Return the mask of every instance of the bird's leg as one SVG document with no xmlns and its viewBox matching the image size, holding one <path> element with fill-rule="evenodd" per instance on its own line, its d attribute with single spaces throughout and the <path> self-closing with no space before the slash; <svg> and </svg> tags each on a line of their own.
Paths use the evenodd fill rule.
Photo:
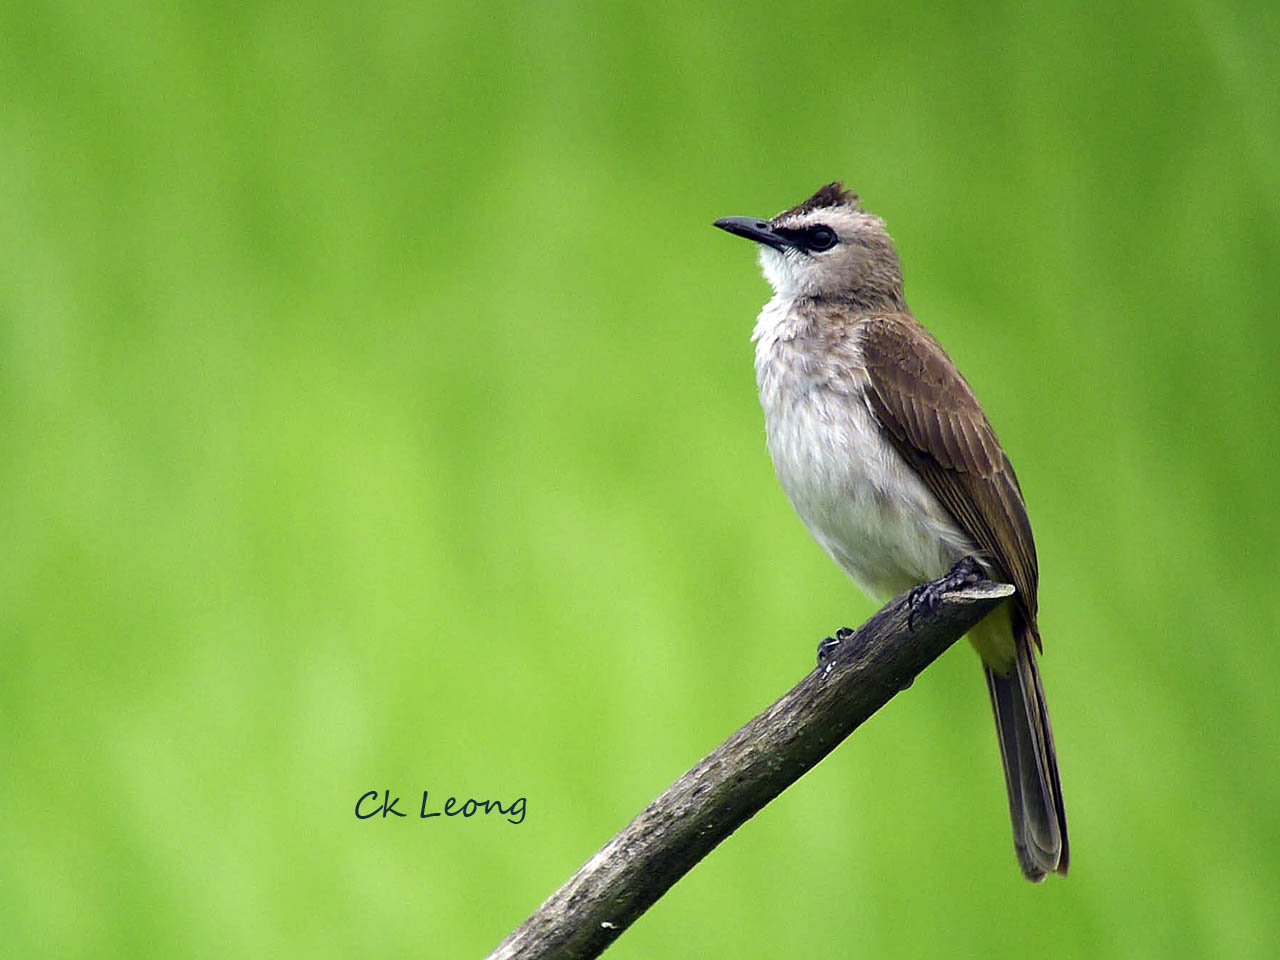
<svg viewBox="0 0 1280 960">
<path fill-rule="evenodd" d="M 908 593 L 908 627 L 913 628 L 915 612 L 922 607 L 931 612 L 936 606 L 942 595 L 976 583 L 984 579 L 982 568 L 974 556 L 965 556 L 954 564 L 948 573 L 939 579 L 917 585 Z"/>
<path fill-rule="evenodd" d="M 826 637 L 819 643 L 817 651 L 817 661 L 820 666 L 828 663 L 839 646 L 854 636 L 855 632 L 852 628 L 844 627 L 837 630 L 834 637 Z"/>
<path fill-rule="evenodd" d="M 953 591 L 980 582 L 987 578 L 981 565 L 975 556 L 967 555 L 957 562 L 943 579 L 943 591 Z"/>
</svg>

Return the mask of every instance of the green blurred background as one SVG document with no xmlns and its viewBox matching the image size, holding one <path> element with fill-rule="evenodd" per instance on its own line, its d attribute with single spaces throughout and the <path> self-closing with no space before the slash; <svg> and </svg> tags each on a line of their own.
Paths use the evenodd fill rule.
<svg viewBox="0 0 1280 960">
<path fill-rule="evenodd" d="M 1041 549 L 1043 658 L 1073 833 L 1072 877 L 1033 888 L 1015 867 L 990 709 L 973 653 L 959 645 L 830 757 L 699 866 L 612 948 L 610 956 L 1274 957 L 1280 925 L 1280 604 L 1276 601 L 1280 248 L 1280 15 L 1265 3 L 866 4 L 465 4 L 6 3 L 0 16 L 0 376 L 4 655 L 0 679 L 0 951 L 6 956 L 482 956 L 669 781 L 810 669 L 819 638 L 874 611 L 804 532 L 776 483 L 765 451 L 747 336 L 768 291 L 747 245 L 710 228 L 716 216 L 771 214 L 841 176 L 891 225 L 906 267 L 908 300 L 975 385 L 1019 470 Z M 357 797 L 381 789 L 418 799 L 527 797 L 526 821 L 354 818 Z"/>
</svg>

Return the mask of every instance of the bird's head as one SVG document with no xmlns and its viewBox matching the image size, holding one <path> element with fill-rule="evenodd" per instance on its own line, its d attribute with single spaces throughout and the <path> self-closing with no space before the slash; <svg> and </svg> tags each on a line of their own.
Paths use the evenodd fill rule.
<svg viewBox="0 0 1280 960">
<path fill-rule="evenodd" d="M 860 208 L 858 195 L 844 189 L 840 182 L 832 182 L 819 189 L 812 197 L 768 220 L 746 217 L 728 217 L 715 221 L 715 226 L 760 243 L 760 259 L 763 271 L 776 293 L 785 297 L 848 301 L 870 307 L 903 308 L 901 263 L 882 219 Z"/>
</svg>

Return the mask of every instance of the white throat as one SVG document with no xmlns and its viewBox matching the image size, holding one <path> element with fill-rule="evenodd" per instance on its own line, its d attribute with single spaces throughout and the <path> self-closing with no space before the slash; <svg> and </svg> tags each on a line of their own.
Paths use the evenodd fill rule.
<svg viewBox="0 0 1280 960">
<path fill-rule="evenodd" d="M 765 277 L 773 288 L 777 297 L 792 301 L 801 296 L 813 293 L 805 265 L 801 260 L 805 255 L 793 250 L 779 251 L 763 246 L 759 250 L 759 261 Z"/>
</svg>

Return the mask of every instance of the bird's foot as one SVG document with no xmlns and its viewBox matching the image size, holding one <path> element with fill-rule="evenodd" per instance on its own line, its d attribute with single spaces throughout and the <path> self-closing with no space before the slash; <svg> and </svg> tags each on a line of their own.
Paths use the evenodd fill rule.
<svg viewBox="0 0 1280 960">
<path fill-rule="evenodd" d="M 852 628 L 844 627 L 837 630 L 834 637 L 826 637 L 819 644 L 817 650 L 817 661 L 820 666 L 828 664 L 839 647 L 854 636 L 855 632 Z"/>
<path fill-rule="evenodd" d="M 964 557 L 953 566 L 944 579 L 944 590 L 953 591 L 970 586 L 987 578 L 976 557 L 970 555 Z"/>
<path fill-rule="evenodd" d="M 908 612 L 908 629 L 913 631 L 916 612 L 932 612 L 938 601 L 938 595 L 934 588 L 936 582 L 928 581 L 911 589 L 907 598 Z"/>
<path fill-rule="evenodd" d="M 941 578 L 918 585 L 908 593 L 908 629 L 914 628 L 914 618 L 917 612 L 933 612 L 943 595 L 966 587 L 985 579 L 982 569 L 976 558 L 972 556 L 966 556 L 960 560 Z"/>
</svg>

